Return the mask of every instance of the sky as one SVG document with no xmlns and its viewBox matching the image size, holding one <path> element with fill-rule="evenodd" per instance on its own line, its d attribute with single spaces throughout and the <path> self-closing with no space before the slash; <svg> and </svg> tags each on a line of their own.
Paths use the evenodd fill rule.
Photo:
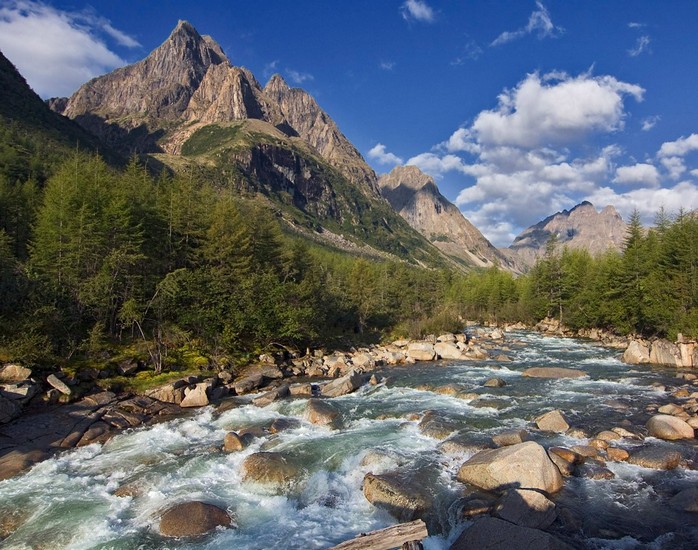
<svg viewBox="0 0 698 550">
<path fill-rule="evenodd" d="M 0 49 L 17 67 L 36 92 L 44 98 L 70 95 L 86 80 L 143 58 L 166 39 L 181 18 L 190 21 L 201 34 L 211 35 L 222 47 L 234 65 L 249 67 L 263 86 L 274 72 L 312 94 L 379 175 L 401 164 L 416 165 L 435 179 L 441 191 L 497 246 L 507 246 L 525 228 L 554 213 L 588 199 L 599 209 L 612 203 L 626 220 L 635 209 L 649 226 L 660 208 L 673 213 L 698 208 L 698 3 L 693 0 L 411 0 L 265 0 L 158 1 L 0 0 Z"/>
</svg>

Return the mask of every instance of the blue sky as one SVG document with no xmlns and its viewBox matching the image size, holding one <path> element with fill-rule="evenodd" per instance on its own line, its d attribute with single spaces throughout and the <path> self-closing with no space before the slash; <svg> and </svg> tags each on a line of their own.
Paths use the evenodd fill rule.
<svg viewBox="0 0 698 550">
<path fill-rule="evenodd" d="M 69 95 L 87 79 L 140 59 L 165 40 L 180 18 L 190 21 L 202 34 L 209 34 L 222 46 L 233 64 L 249 67 L 263 85 L 274 72 L 312 93 L 379 174 L 400 163 L 416 164 L 435 178 L 444 194 L 497 245 L 507 245 L 523 228 L 559 210 L 589 199 L 599 208 L 611 203 L 627 218 L 636 207 L 647 224 L 662 205 L 670 211 L 698 208 L 698 2 L 687 0 L 584 1 L 560 0 L 327 0 L 210 1 L 206 2 L 122 0 L 111 2 L 0 0 L 0 48 L 42 97 Z"/>
</svg>

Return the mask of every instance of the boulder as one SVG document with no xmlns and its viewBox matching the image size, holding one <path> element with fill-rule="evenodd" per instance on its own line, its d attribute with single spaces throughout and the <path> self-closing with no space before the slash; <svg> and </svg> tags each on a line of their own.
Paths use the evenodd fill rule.
<svg viewBox="0 0 698 550">
<path fill-rule="evenodd" d="M 235 452 L 243 450 L 246 446 L 244 438 L 239 436 L 236 432 L 228 432 L 224 438 L 223 450 L 226 452 Z"/>
<path fill-rule="evenodd" d="M 7 364 L 0 369 L 0 383 L 18 383 L 29 379 L 33 372 L 28 368 L 15 364 Z"/>
<path fill-rule="evenodd" d="M 433 348 L 436 354 L 442 359 L 449 360 L 449 359 L 456 360 L 462 358 L 462 352 L 454 343 L 445 341 L 436 343 Z"/>
<path fill-rule="evenodd" d="M 452 343 L 456 342 L 456 338 L 455 334 L 451 333 L 444 333 L 436 338 L 437 343 Z"/>
<path fill-rule="evenodd" d="M 65 395 L 71 395 L 72 391 L 68 385 L 64 382 L 58 378 L 57 378 L 55 374 L 50 374 L 46 380 L 48 384 L 60 392 Z"/>
<path fill-rule="evenodd" d="M 191 388 L 184 388 L 184 397 L 180 403 L 180 406 L 184 408 L 195 407 L 200 407 L 209 405 L 210 402 L 207 394 L 207 390 L 210 385 L 206 382 L 202 382 L 195 385 Z"/>
<path fill-rule="evenodd" d="M 295 429 L 301 426 L 301 422 L 299 420 L 292 418 L 278 418 L 273 421 L 269 427 L 269 432 L 273 434 L 279 433 L 288 430 Z"/>
<path fill-rule="evenodd" d="M 407 355 L 408 357 L 418 361 L 430 361 L 435 359 L 436 355 L 434 345 L 428 342 L 413 342 L 408 345 L 407 350 Z"/>
<path fill-rule="evenodd" d="M 284 485 L 288 484 L 298 477 L 300 473 L 299 468 L 289 462 L 282 454 L 275 452 L 258 452 L 252 454 L 245 459 L 242 465 L 243 480 L 272 485 Z"/>
<path fill-rule="evenodd" d="M 374 357 L 369 353 L 364 352 L 360 352 L 353 355 L 351 359 L 353 366 L 359 369 L 364 370 L 368 370 L 373 369 L 376 365 L 376 361 Z"/>
<path fill-rule="evenodd" d="M 264 407 L 269 405 L 274 402 L 284 398 L 288 396 L 290 392 L 289 385 L 287 384 L 282 384 L 276 388 L 265 393 L 257 398 L 253 399 L 253 404 L 259 407 Z"/>
<path fill-rule="evenodd" d="M 465 530 L 451 546 L 449 550 L 501 550 L 524 549 L 547 550 L 574 550 L 572 547 L 546 532 L 536 529 L 516 525 L 498 518 L 488 517 L 482 517 L 475 520 L 472 526 Z"/>
<path fill-rule="evenodd" d="M 663 414 L 659 414 L 650 418 L 646 425 L 649 435 L 655 437 L 666 440 L 690 439 L 694 438 L 695 434 L 694 429 L 687 423 L 683 420 L 677 417 Z"/>
<path fill-rule="evenodd" d="M 563 433 L 567 431 L 570 427 L 561 411 L 556 409 L 548 412 L 540 416 L 535 419 L 536 424 L 539 429 L 546 432 Z"/>
<path fill-rule="evenodd" d="M 424 435 L 438 439 L 447 439 L 454 431 L 458 430 L 460 426 L 458 424 L 434 411 L 427 411 L 420 421 L 418 426 L 420 430 Z"/>
<path fill-rule="evenodd" d="M 308 420 L 313 424 L 334 426 L 339 419 L 339 411 L 328 402 L 317 399 L 309 399 L 307 406 L 307 410 Z"/>
<path fill-rule="evenodd" d="M 670 499 L 669 503 L 672 508 L 687 512 L 698 512 L 698 487 L 691 487 L 680 492 Z"/>
<path fill-rule="evenodd" d="M 351 393 L 357 390 L 364 382 L 364 376 L 358 371 L 353 370 L 344 376 L 328 383 L 321 388 L 321 395 L 324 397 L 337 397 Z"/>
<path fill-rule="evenodd" d="M 255 373 L 243 376 L 235 380 L 232 385 L 237 395 L 243 395 L 251 392 L 261 387 L 264 383 L 264 376 L 260 373 Z"/>
<path fill-rule="evenodd" d="M 462 482 L 469 483 L 487 490 L 502 490 L 508 488 L 516 488 L 539 489 L 553 494 L 562 488 L 563 482 L 560 472 L 550 459 L 542 446 L 532 441 L 513 445 L 491 450 L 485 450 L 478 453 L 465 462 L 458 471 L 457 479 Z"/>
<path fill-rule="evenodd" d="M 538 529 L 545 529 L 551 525 L 557 516 L 555 504 L 539 492 L 526 489 L 511 489 L 499 500 L 495 508 L 496 516 L 517 525 Z"/>
<path fill-rule="evenodd" d="M 641 342 L 633 339 L 629 344 L 623 355 L 622 360 L 628 364 L 645 364 L 650 363 L 650 352 L 648 347 Z"/>
<path fill-rule="evenodd" d="M 397 520 L 404 522 L 423 517 L 430 507 L 429 499 L 417 488 L 403 481 L 396 475 L 391 473 L 376 475 L 369 473 L 363 479 L 363 493 L 367 500 L 375 506 L 385 509 Z"/>
<path fill-rule="evenodd" d="M 575 476 L 584 478 L 597 480 L 604 479 L 611 479 L 615 478 L 615 474 L 601 463 L 597 460 L 590 460 L 578 466 L 575 471 Z"/>
<path fill-rule="evenodd" d="M 498 448 L 522 443 L 529 440 L 530 436 L 527 430 L 523 429 L 514 429 L 512 430 L 507 430 L 491 437 L 493 442 Z"/>
<path fill-rule="evenodd" d="M 663 447 L 653 446 L 644 446 L 631 451 L 627 461 L 628 463 L 648 468 L 662 470 L 668 470 L 675 469 L 681 462 L 682 456 L 679 451 Z"/>
<path fill-rule="evenodd" d="M 296 383 L 289 386 L 289 392 L 291 396 L 296 397 L 310 397 L 314 395 L 313 390 L 313 385 L 309 383 Z"/>
<path fill-rule="evenodd" d="M 13 400 L 9 399 L 1 394 L 0 397 L 0 425 L 8 422 L 19 416 L 21 412 L 21 408 L 19 404 Z"/>
<path fill-rule="evenodd" d="M 555 379 L 564 378 L 579 378 L 589 375 L 585 371 L 577 369 L 573 369 L 558 367 L 533 367 L 523 371 L 522 375 L 526 377 L 543 378 L 551 378 Z"/>
<path fill-rule="evenodd" d="M 503 387 L 507 385 L 506 381 L 500 378 L 491 378 L 486 381 L 483 385 L 485 387 L 499 388 Z"/>
<path fill-rule="evenodd" d="M 650 353 L 650 361 L 652 364 L 665 365 L 677 367 L 681 367 L 682 365 L 681 357 L 679 348 L 673 343 L 665 339 L 660 339 L 652 342 Z"/>
<path fill-rule="evenodd" d="M 195 537 L 203 535 L 219 527 L 234 527 L 233 520 L 226 511 L 214 505 L 198 501 L 192 501 L 175 505 L 164 512 L 160 519 L 160 534 L 166 537 Z"/>
<path fill-rule="evenodd" d="M 49 458 L 50 454 L 45 451 L 39 449 L 23 448 L 18 447 L 0 456 L 0 481 L 11 478 L 28 469 L 37 463 Z"/>
<path fill-rule="evenodd" d="M 610 447 L 606 449 L 606 453 L 609 460 L 617 462 L 623 461 L 627 461 L 629 457 L 629 453 L 624 449 L 619 448 L 615 447 Z"/>
<path fill-rule="evenodd" d="M 162 402 L 175 404 L 179 405 L 184 398 L 184 391 L 186 386 L 186 382 L 182 380 L 178 380 L 174 382 L 154 389 L 146 392 L 146 396 L 147 396 Z"/>
</svg>

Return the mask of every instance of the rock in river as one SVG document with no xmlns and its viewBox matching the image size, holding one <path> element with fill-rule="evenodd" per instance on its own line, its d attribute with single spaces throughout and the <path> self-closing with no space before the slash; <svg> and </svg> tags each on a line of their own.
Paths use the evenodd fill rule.
<svg viewBox="0 0 698 550">
<path fill-rule="evenodd" d="M 651 436 L 666 440 L 689 439 L 694 438 L 694 429 L 682 419 L 670 415 L 660 414 L 652 417 L 646 424 L 648 431 Z"/>
<path fill-rule="evenodd" d="M 397 475 L 391 474 L 376 475 L 369 473 L 364 477 L 363 486 L 363 491 L 365 498 L 375 506 L 385 509 L 394 517 L 400 521 L 404 522 L 423 517 L 430 505 L 428 498 L 416 488 L 403 482 Z"/>
<path fill-rule="evenodd" d="M 556 379 L 561 378 L 580 378 L 588 375 L 588 373 L 582 370 L 557 367 L 533 367 L 523 371 L 522 375 L 526 377 L 541 378 L 552 378 Z"/>
<path fill-rule="evenodd" d="M 198 501 L 183 502 L 170 508 L 162 515 L 160 522 L 160 533 L 167 537 L 192 537 L 204 535 L 219 526 L 226 527 L 233 527 L 233 520 L 226 511 L 214 505 Z"/>
<path fill-rule="evenodd" d="M 295 479 L 300 473 L 299 469 L 288 461 L 282 454 L 274 452 L 257 452 L 247 457 L 242 465 L 243 479 L 247 481 L 254 481 L 259 483 L 275 485 L 281 485 L 289 483 Z"/>
<path fill-rule="evenodd" d="M 574 550 L 570 546 L 546 532 L 516 525 L 503 520 L 491 517 L 484 517 L 476 520 L 471 527 L 465 530 L 453 544 L 449 550 L 511 550 L 515 549 L 548 550 Z"/>
</svg>

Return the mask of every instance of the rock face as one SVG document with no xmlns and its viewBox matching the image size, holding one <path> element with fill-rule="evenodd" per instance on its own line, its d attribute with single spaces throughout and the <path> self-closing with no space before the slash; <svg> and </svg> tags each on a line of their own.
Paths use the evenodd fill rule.
<svg viewBox="0 0 698 550">
<path fill-rule="evenodd" d="M 668 340 L 660 339 L 652 343 L 649 360 L 651 364 L 655 364 L 673 366 L 682 366 L 681 359 L 681 355 L 678 346 Z"/>
<path fill-rule="evenodd" d="M 560 247 L 565 246 L 571 249 L 586 249 L 593 255 L 600 254 L 610 249 L 620 250 L 626 235 L 627 226 L 613 206 L 607 206 L 599 213 L 591 203 L 585 201 L 571 209 L 559 212 L 524 230 L 514 241 L 508 250 L 525 266 L 532 266 L 539 257 L 543 256 L 548 241 L 551 235 L 556 234 Z"/>
<path fill-rule="evenodd" d="M 695 434 L 694 430 L 690 425 L 680 418 L 674 416 L 663 414 L 652 416 L 647 423 L 647 427 L 648 431 L 651 436 L 666 440 L 689 439 L 694 438 Z"/>
<path fill-rule="evenodd" d="M 450 548 L 450 550 L 510 550 L 516 548 L 542 550 L 572 550 L 572 547 L 543 531 L 515 525 L 504 520 L 490 517 L 485 517 L 475 520 L 474 524 L 463 532 Z"/>
<path fill-rule="evenodd" d="M 516 488 L 537 489 L 552 493 L 556 492 L 562 488 L 563 481 L 559 471 L 549 458 L 544 448 L 533 441 L 479 452 L 463 464 L 457 474 L 457 479 L 463 482 L 470 483 L 486 490 L 501 490 L 507 488 Z"/>
<path fill-rule="evenodd" d="M 232 519 L 226 511 L 214 505 L 196 501 L 180 503 L 170 508 L 161 516 L 160 525 L 160 534 L 167 537 L 194 537 L 203 535 L 219 527 L 230 527 L 234 525 Z"/>
<path fill-rule="evenodd" d="M 389 173 L 380 177 L 378 183 L 381 193 L 396 211 L 414 228 L 445 253 L 469 264 L 479 267 L 487 267 L 497 264 L 510 268 L 514 267 L 510 260 L 490 243 L 472 223 L 466 219 L 457 207 L 450 202 L 440 193 L 434 180 L 415 166 L 397 166 Z"/>
</svg>

